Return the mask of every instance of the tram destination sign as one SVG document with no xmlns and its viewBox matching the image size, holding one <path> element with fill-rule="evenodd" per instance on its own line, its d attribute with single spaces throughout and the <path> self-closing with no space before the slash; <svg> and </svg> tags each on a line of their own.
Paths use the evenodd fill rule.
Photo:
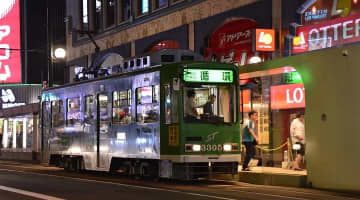
<svg viewBox="0 0 360 200">
<path fill-rule="evenodd" d="M 232 83 L 233 81 L 233 71 L 231 70 L 223 70 L 205 69 L 184 69 L 184 81 L 187 82 L 198 82 L 225 83 Z"/>
</svg>

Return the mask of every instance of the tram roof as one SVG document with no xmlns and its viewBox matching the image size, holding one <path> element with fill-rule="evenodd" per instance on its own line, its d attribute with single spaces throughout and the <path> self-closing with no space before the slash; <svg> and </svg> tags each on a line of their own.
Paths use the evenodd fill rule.
<svg viewBox="0 0 360 200">
<path fill-rule="evenodd" d="M 162 65 L 156 65 L 144 68 L 138 69 L 131 71 L 120 73 L 110 74 L 112 75 L 95 78 L 66 84 L 43 89 L 43 93 L 45 91 L 50 91 L 56 89 L 64 88 L 79 85 L 93 82 L 97 81 L 110 79 L 118 77 L 124 77 L 139 74 L 158 70 L 167 67 L 177 65 L 183 67 L 189 66 L 192 67 L 201 67 L 206 64 L 214 65 L 218 65 L 219 68 L 231 67 L 234 69 L 238 69 L 235 65 L 223 63 L 216 62 L 200 61 L 189 61 L 185 62 L 173 63 Z M 197 65 L 198 66 L 193 66 L 193 65 Z"/>
</svg>

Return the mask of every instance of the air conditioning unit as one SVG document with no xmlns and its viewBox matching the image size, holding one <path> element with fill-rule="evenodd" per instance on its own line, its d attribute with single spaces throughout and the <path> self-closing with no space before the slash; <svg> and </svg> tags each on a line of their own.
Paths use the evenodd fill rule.
<svg viewBox="0 0 360 200">
<path fill-rule="evenodd" d="M 141 56 L 140 58 L 135 58 L 134 60 L 136 68 L 134 69 L 139 69 L 143 68 L 143 64 Z"/>
<path fill-rule="evenodd" d="M 151 56 L 146 56 L 141 58 L 142 60 L 142 66 L 143 68 L 150 67 L 151 66 L 150 57 Z"/>
<path fill-rule="evenodd" d="M 124 73 L 130 71 L 130 64 L 129 60 L 124 60 L 122 68 L 122 73 Z"/>
</svg>

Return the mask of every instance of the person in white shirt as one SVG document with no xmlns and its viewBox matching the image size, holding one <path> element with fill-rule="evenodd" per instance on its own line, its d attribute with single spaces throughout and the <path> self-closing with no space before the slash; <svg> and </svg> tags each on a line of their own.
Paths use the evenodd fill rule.
<svg viewBox="0 0 360 200">
<path fill-rule="evenodd" d="M 305 153 L 305 130 L 304 117 L 304 113 L 300 112 L 296 114 L 296 119 L 293 120 L 290 126 L 290 134 L 292 141 L 293 144 L 297 144 L 300 145 L 300 150 L 297 151 L 297 153 L 295 161 L 292 167 L 295 170 L 301 170 L 300 166 L 303 165 L 303 157 Z"/>
<path fill-rule="evenodd" d="M 185 117 L 191 120 L 196 120 L 198 115 L 198 113 L 196 109 L 195 96 L 195 91 L 190 89 L 190 90 L 187 91 L 187 95 L 188 99 L 187 99 L 184 111 L 185 113 Z"/>
</svg>

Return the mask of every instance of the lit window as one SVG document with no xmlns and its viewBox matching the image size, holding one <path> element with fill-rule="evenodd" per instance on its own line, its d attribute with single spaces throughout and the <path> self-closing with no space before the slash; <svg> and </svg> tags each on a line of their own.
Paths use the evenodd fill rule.
<svg viewBox="0 0 360 200">
<path fill-rule="evenodd" d="M 131 90 L 127 90 L 123 91 L 114 91 L 113 94 L 113 123 L 118 124 L 129 124 L 131 121 Z"/>
<path fill-rule="evenodd" d="M 137 6 L 136 4 L 137 10 L 137 16 L 139 16 L 149 13 L 149 0 L 137 0 L 136 3 L 137 1 Z"/>
<path fill-rule="evenodd" d="M 95 13 L 95 28 L 96 30 L 100 30 L 102 26 L 102 21 L 103 23 L 102 18 L 103 15 L 102 10 L 102 0 L 96 0 Z"/>
<path fill-rule="evenodd" d="M 83 30 L 87 30 L 88 28 L 88 22 L 89 24 L 88 15 L 88 0 L 82 0 L 81 3 L 82 3 L 81 7 L 81 11 L 82 15 L 81 18 L 82 28 Z"/>
<path fill-rule="evenodd" d="M 80 97 L 75 97 L 77 98 L 71 98 L 67 100 L 67 125 L 69 126 L 80 125 L 81 123 L 80 103 Z"/>
<path fill-rule="evenodd" d="M 159 94 L 160 90 L 159 85 L 154 85 L 156 86 L 150 86 L 139 88 L 136 89 L 136 99 L 137 97 L 136 106 L 136 118 L 137 122 L 142 123 L 148 123 L 155 122 L 159 120 Z"/>
</svg>

